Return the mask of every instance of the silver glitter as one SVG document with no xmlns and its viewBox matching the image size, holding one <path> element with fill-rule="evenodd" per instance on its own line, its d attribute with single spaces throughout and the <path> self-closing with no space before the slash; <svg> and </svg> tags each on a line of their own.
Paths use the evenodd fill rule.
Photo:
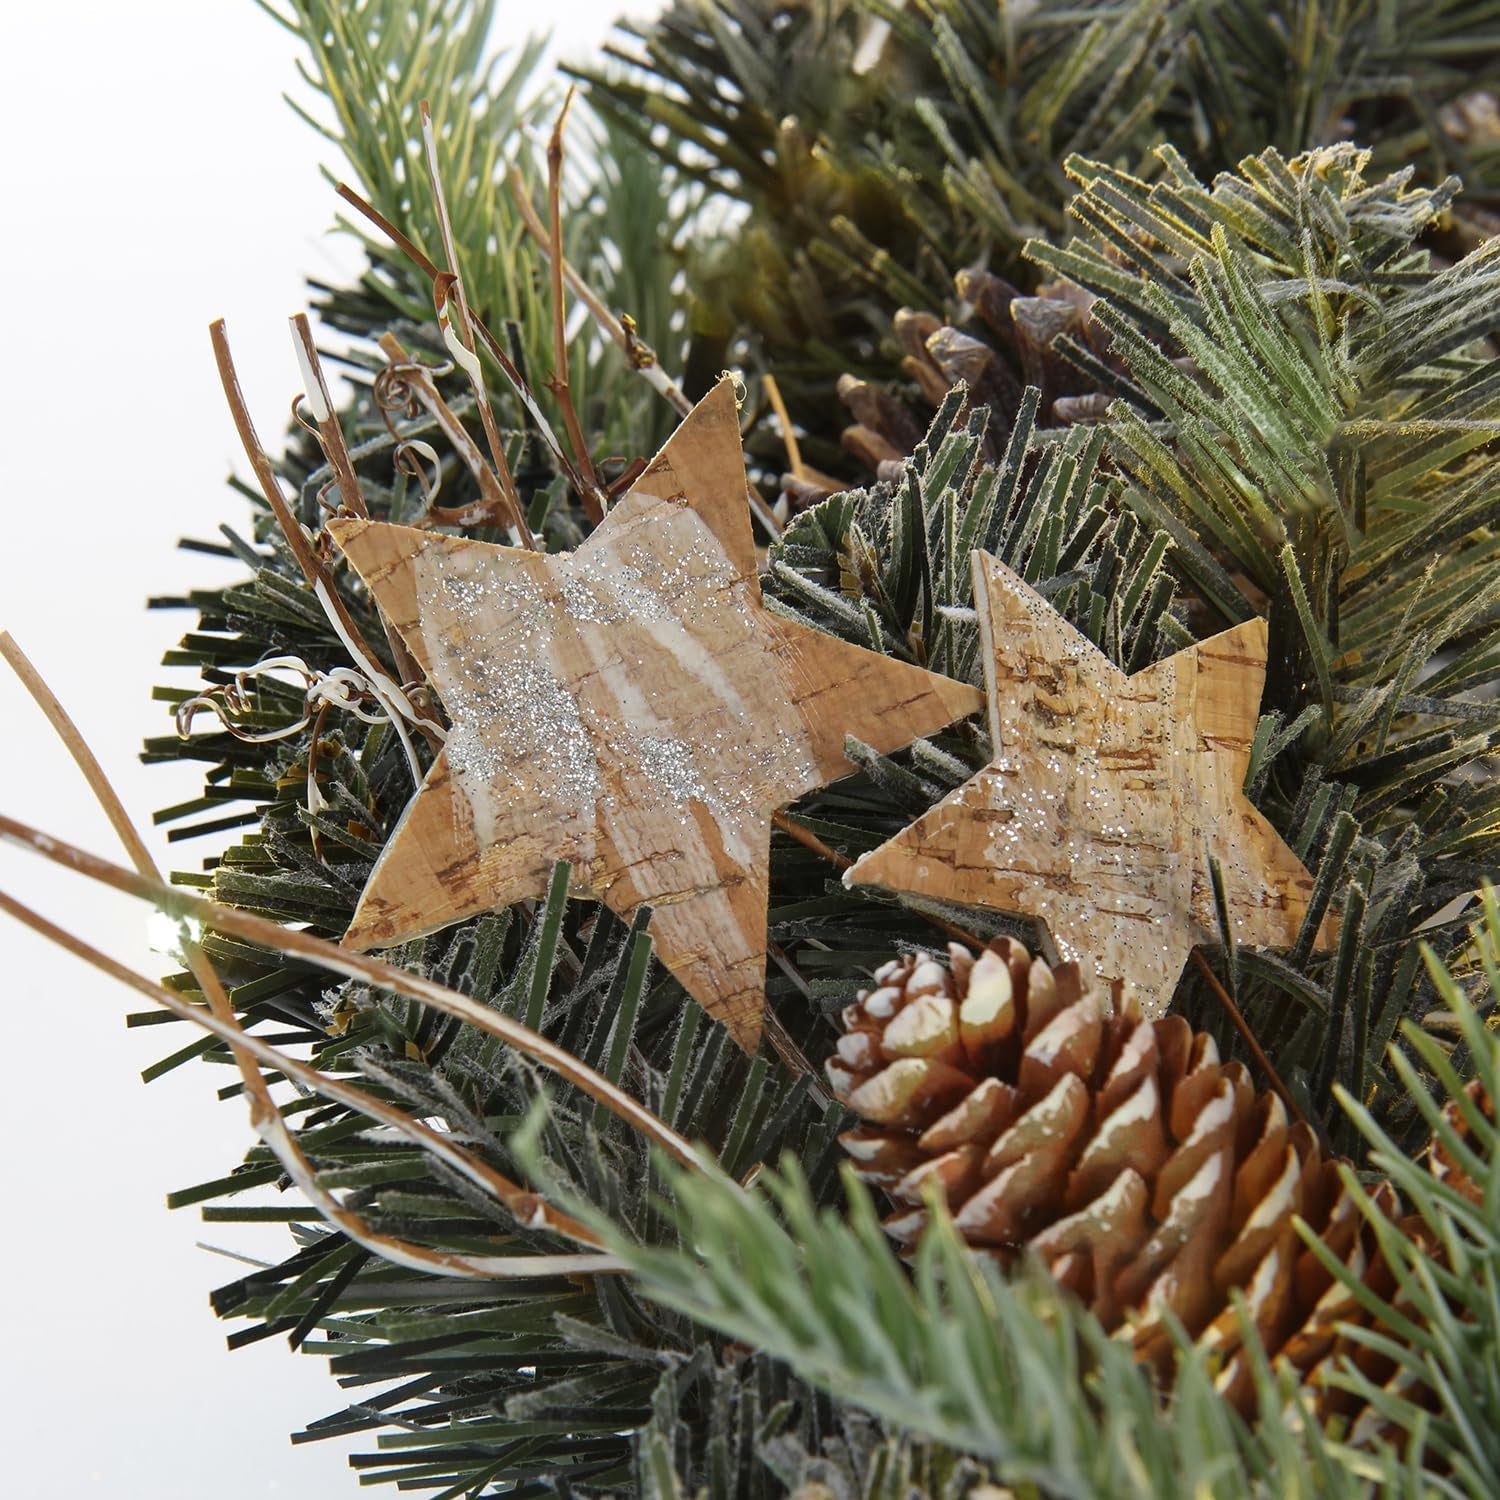
<svg viewBox="0 0 1500 1500">
<path fill-rule="evenodd" d="M 441 602 L 424 640 L 435 686 L 452 723 L 447 756 L 456 789 L 468 802 L 481 848 L 493 843 L 507 814 L 524 807 L 573 824 L 575 859 L 593 859 L 597 832 L 606 832 L 626 862 L 661 855 L 649 828 L 675 818 L 685 879 L 689 866 L 714 865 L 698 822 L 706 810 L 725 853 L 745 869 L 758 857 L 753 830 L 773 809 L 821 780 L 807 731 L 791 701 L 750 723 L 748 705 L 759 697 L 746 677 L 772 666 L 750 609 L 753 585 L 730 564 L 721 544 L 699 517 L 681 509 L 651 516 L 652 549 L 632 521 L 604 543 L 556 557 L 502 556 L 479 548 L 417 557 L 417 596 Z M 667 563 L 661 562 L 661 531 L 676 532 Z"/>
</svg>

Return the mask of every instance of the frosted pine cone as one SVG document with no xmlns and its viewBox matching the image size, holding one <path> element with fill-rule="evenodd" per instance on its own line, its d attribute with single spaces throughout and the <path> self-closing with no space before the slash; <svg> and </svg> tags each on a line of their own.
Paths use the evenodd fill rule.
<svg viewBox="0 0 1500 1500">
<path fill-rule="evenodd" d="M 910 1246 L 924 1229 L 928 1194 L 936 1187 L 968 1243 L 1005 1258 L 1029 1248 L 1144 1359 L 1165 1367 L 1174 1349 L 1164 1314 L 1170 1311 L 1221 1362 L 1220 1387 L 1245 1410 L 1254 1395 L 1230 1293 L 1240 1292 L 1266 1349 L 1314 1381 L 1332 1358 L 1350 1353 L 1377 1383 L 1390 1374 L 1335 1328 L 1370 1319 L 1297 1236 L 1292 1217 L 1299 1216 L 1380 1296 L 1391 1298 L 1395 1280 L 1373 1250 L 1373 1236 L 1308 1126 L 1291 1122 L 1275 1094 L 1257 1094 L 1243 1065 L 1220 1061 L 1213 1039 L 1176 1016 L 1145 1022 L 1134 1008 L 1085 991 L 1075 964 L 1053 969 L 1015 940 L 1000 939 L 977 957 L 953 944 L 948 967 L 926 955 L 899 958 L 876 973 L 877 986 L 844 1011 L 844 1034 L 826 1070 L 837 1096 L 868 1123 L 842 1137 L 861 1177 L 904 1206 L 885 1225 L 897 1242 Z M 1319 1399 L 1325 1414 L 1350 1409 L 1346 1398 L 1325 1389 Z M 1382 1188 L 1376 1202 L 1393 1213 L 1395 1194 Z"/>
</svg>

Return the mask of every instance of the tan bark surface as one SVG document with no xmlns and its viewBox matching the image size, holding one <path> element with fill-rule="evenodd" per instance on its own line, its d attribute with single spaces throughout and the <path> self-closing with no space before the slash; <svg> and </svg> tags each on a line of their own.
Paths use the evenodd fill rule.
<svg viewBox="0 0 1500 1500">
<path fill-rule="evenodd" d="M 1151 1017 L 1164 1013 L 1192 947 L 1217 941 L 1209 859 L 1221 862 L 1236 941 L 1271 948 L 1294 943 L 1314 882 L 1299 859 L 1242 793 L 1249 749 L 1259 713 L 1266 661 L 1266 624 L 1257 618 L 1129 676 L 1118 668 L 1003 563 L 980 552 L 974 555 L 975 597 L 983 642 L 995 760 L 894 839 L 858 860 L 845 880 L 1044 920 L 1062 959 L 1076 959 L 1107 982 L 1128 984 Z"/>
<path fill-rule="evenodd" d="M 483 911 L 544 893 L 556 859 L 572 861 L 578 884 L 626 917 L 648 903 L 657 953 L 682 983 L 749 1050 L 758 1040 L 762 1019 L 770 817 L 779 807 L 853 769 L 842 754 L 846 732 L 887 751 L 980 708 L 983 697 L 973 689 L 778 618 L 762 605 L 745 496 L 745 476 L 733 386 L 725 380 L 693 411 L 636 484 L 576 552 L 551 556 L 382 523 L 336 520 L 329 528 L 442 698 L 452 727 L 446 745 L 385 848 L 344 940 L 358 949 L 389 946 Z"/>
</svg>

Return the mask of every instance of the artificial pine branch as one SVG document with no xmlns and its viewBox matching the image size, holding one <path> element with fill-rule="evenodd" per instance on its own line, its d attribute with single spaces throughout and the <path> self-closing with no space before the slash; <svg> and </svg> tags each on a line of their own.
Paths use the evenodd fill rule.
<svg viewBox="0 0 1500 1500">
<path fill-rule="evenodd" d="M 1399 1106 L 1404 1091 L 1385 1092 L 1380 1061 L 1404 1010 L 1433 1000 L 1416 989 L 1415 934 L 1500 869 L 1484 769 L 1500 731 L 1487 691 L 1494 678 L 1495 583 L 1500 369 L 1484 341 L 1500 322 L 1500 280 L 1492 241 L 1450 267 L 1435 266 L 1420 237 L 1450 206 L 1457 184 L 1412 189 L 1403 174 L 1371 181 L 1365 153 L 1337 146 L 1289 162 L 1270 150 L 1206 187 L 1168 150 L 1165 180 L 1151 186 L 1096 164 L 1070 163 L 1084 185 L 1075 215 L 1091 231 L 1061 247 L 1036 243 L 1034 257 L 1099 295 L 1092 312 L 1143 403 L 1116 402 L 1103 429 L 1123 483 L 1119 499 L 1148 529 L 1171 538 L 1169 561 L 1225 623 L 1266 611 L 1273 631 L 1265 710 L 1299 731 L 1268 742 L 1253 771 L 1265 810 L 1314 858 L 1330 904 L 1346 915 L 1343 949 L 1330 966 L 1311 965 L 1305 943 L 1291 956 L 1304 981 L 1281 984 L 1282 965 L 1253 963 L 1240 1003 L 1275 1056 L 1318 1089 L 1335 1078 L 1361 1096 L 1380 1088 L 1382 1108 Z M 1462 926 L 1448 917 L 1448 937 L 1426 934 L 1463 973 L 1473 968 Z"/>
<path fill-rule="evenodd" d="M 1407 610 L 1411 638 L 1380 667 L 1343 660 L 1336 569 L 1303 566 L 1321 542 L 1222 516 L 1209 551 L 1190 519 L 1167 526 L 1126 457 L 1127 411 L 1098 429 L 1049 434 L 1054 394 L 1123 393 L 1175 466 L 1199 459 L 1109 347 L 1031 345 L 1037 379 L 1074 382 L 1037 395 L 968 350 L 909 320 L 939 422 L 889 449 L 883 482 L 802 516 L 772 555 L 768 601 L 860 644 L 972 678 L 975 639 L 961 567 L 972 544 L 997 550 L 1123 666 L 1138 667 L 1202 630 L 1214 607 L 1244 595 L 1224 539 L 1250 538 L 1288 639 L 1301 630 L 1309 667 L 1257 737 L 1252 787 L 1304 846 L 1355 936 L 1327 971 L 1298 955 L 1238 954 L 1230 983 L 1309 1105 L 1337 1078 L 1363 1099 L 1380 1076 L 1380 1049 L 1422 980 L 1412 918 L 1441 888 L 1472 889 L 1487 866 L 1489 805 L 1474 779 L 1490 718 L 1473 690 L 1494 674 L 1466 570 Z M 300 1206 L 240 1196 L 285 1181 L 261 1148 L 234 1174 L 177 1195 L 217 1219 L 279 1217 L 294 1226 L 296 1254 L 225 1289 L 219 1310 L 251 1318 L 240 1342 L 287 1331 L 295 1346 L 330 1355 L 354 1402 L 304 1434 L 386 1429 L 366 1475 L 452 1495 L 518 1485 L 769 1494 L 792 1479 L 877 1487 L 904 1471 L 931 1494 L 975 1483 L 979 1466 L 860 1422 L 891 1396 L 855 1371 L 822 1397 L 783 1361 L 745 1358 L 719 1329 L 656 1308 L 605 1277 L 585 1286 L 548 1277 L 492 1295 L 381 1262 Z M 961 29 L 992 22 L 959 6 L 936 54 L 899 8 L 871 5 L 764 9 L 760 58 L 721 24 L 660 66 L 692 82 L 723 47 L 756 89 L 726 109 L 719 134 L 693 125 L 691 93 L 663 121 L 734 168 L 706 178 L 762 206 L 784 190 L 794 249 L 768 249 L 776 295 L 760 308 L 771 334 L 792 304 L 804 390 L 837 368 L 888 369 L 880 343 L 901 295 L 943 301 L 957 246 L 1001 245 L 1011 261 L 1031 228 L 1063 234 L 1062 154 L 1002 131 L 1004 154 L 895 188 L 897 169 L 929 165 L 988 123 L 996 101 Z M 554 897 L 457 926 L 390 957 L 541 1030 L 745 1176 L 789 1148 L 822 1205 L 840 1202 L 833 1139 L 841 1120 L 802 1077 L 736 1053 L 669 980 L 637 965 L 640 939 L 599 907 Z M 528 1165 L 682 1267 L 688 1252 L 651 1197 L 660 1180 L 639 1141 L 563 1090 L 546 1119 L 530 1114 L 539 1083 L 480 1032 L 358 982 L 328 989 L 312 970 L 224 932 L 204 936 L 240 1022 L 416 1119 L 441 1119 L 467 1149 L 525 1181 Z M 540 383 L 554 361 L 552 308 L 501 175 L 459 170 L 463 140 L 493 168 L 515 148 L 522 74 L 489 91 L 464 7 L 441 5 L 417 24 L 370 0 L 378 57 L 350 30 L 323 44 L 326 6 L 297 5 L 364 193 L 400 232 L 433 251 L 436 222 L 380 187 L 392 161 L 418 162 L 413 112 L 422 93 L 460 105 L 438 143 L 442 177 L 455 197 L 454 252 L 475 303 L 523 379 Z M 327 702 L 283 739 L 255 745 L 228 733 L 154 741 L 148 754 L 205 761 L 205 798 L 167 814 L 179 836 L 229 815 L 254 827 L 207 871 L 178 878 L 227 902 L 336 937 L 413 785 L 394 729 Z M 843 890 L 829 861 L 873 847 L 988 757 L 982 734 L 965 726 L 896 758 L 854 751 L 863 771 L 796 808 L 773 841 L 770 1001 L 796 1042 L 818 1059 L 832 1043 L 828 1018 L 897 947 L 932 941 L 927 918 Z M 340 418 L 354 487 L 377 517 L 437 519 L 483 514 L 482 481 L 447 445 L 484 443 L 474 398 L 443 374 L 427 275 L 374 238 L 364 287 L 328 295 L 332 323 L 400 339 L 401 356 L 354 353 L 354 390 Z M 614 117 L 597 176 L 563 185 L 567 257 L 609 306 L 631 311 L 670 369 L 718 375 L 734 325 L 708 267 L 699 266 L 689 315 L 675 250 L 702 201 L 684 188 L 705 157 L 668 169 Z M 1176 100 L 1192 104 L 1179 31 L 1191 6 L 1100 7 L 1101 26 L 1071 34 L 1041 5 L 1021 25 L 1027 65 L 1051 59 L 1050 87 L 1001 102 L 1063 144 L 1141 169 Z M 406 1144 L 380 1137 L 347 1105 L 290 1099 L 282 1111 L 324 1188 L 351 1193 L 370 1224 L 457 1254 L 504 1239 L 521 1255 L 545 1242 Z M 199 667 L 214 692 L 271 652 L 300 659 L 318 682 L 352 664 L 262 500 L 253 535 L 228 541 L 254 578 L 186 601 L 201 617 L 172 663 Z M 1214 1458 L 1245 1465 L 1248 1496 L 1312 1463 L 1308 1493 L 1358 1494 L 1362 1476 L 1320 1492 L 1334 1461 L 1314 1434 L 1238 1431 L 1201 1371 L 1179 1385 L 1178 1416 L 1157 1442 L 1146 1387 L 1125 1384 L 1109 1437 L 1161 1491 Z M 673 413 L 595 331 L 567 349 L 583 435 L 611 481 L 654 446 Z M 497 381 L 494 414 L 531 527 L 551 550 L 577 545 L 589 522 L 571 478 Z M 1431 278 L 1407 249 L 1372 267 L 1375 301 L 1410 294 L 1413 326 L 1455 340 L 1476 332 L 1473 286 Z M 1430 379 L 1472 405 L 1488 399 L 1470 354 L 1439 350 L 1418 377 L 1373 338 L 1356 376 L 1312 349 L 1313 374 L 1392 391 Z M 1461 29 L 1470 7 L 1396 8 L 1398 47 L 1435 38 L 1455 55 L 1415 86 L 1424 101 L 1467 88 L 1489 54 Z M 1456 433 L 1428 426 L 1414 483 L 1459 478 L 1448 539 L 1485 546 L 1488 481 Z M 1059 1418 L 1045 1442 L 1100 1447 L 1083 1389 L 1039 1368 L 1022 1315 L 993 1331 Z M 1203 290 L 1151 245 L 1145 276 L 1110 266 L 1121 285 L 1172 288 L 1146 342 L 1168 348 L 1172 315 L 1217 331 Z M 285 730 L 312 706 L 299 686 L 262 674 L 226 707 L 236 730 Z M 826 130 L 848 146 L 810 160 L 761 100 L 784 87 L 827 92 Z M 886 19 L 916 76 L 828 69 L 854 19 Z M 297 434 L 285 465 L 296 520 L 316 530 L 331 467 Z M 1359 785 L 1325 774 L 1320 744 L 1330 719 L 1381 739 Z M 331 586 L 383 671 L 402 677 L 364 592 L 335 564 Z M 1042 1335 L 1117 1370 L 1073 1310 L 1038 1291 Z M 1256 330 L 1234 322 L 1238 252 L 1229 245 L 1221 276 L 1232 362 L 1260 369 Z M 1356 211 L 1400 238 L 1420 216 L 1406 193 L 1367 194 Z M 822 77 L 775 61 L 827 21 Z M 886 146 L 869 143 L 859 100 L 899 96 Z M 1329 120 L 1340 85 L 1319 82 L 1298 96 L 1298 120 Z M 1374 574 L 1423 534 L 1420 511 L 1368 558 Z M 1465 731 L 1444 744 L 1411 732 L 1429 702 Z M 792 364 L 787 387 L 815 465 L 825 461 Z M 1099 82 L 1125 52 L 1161 63 L 1104 87 Z M 1436 158 L 1444 146 L 1430 130 L 1386 145 Z M 1411 1474 L 1364 1456 L 1396 1494 L 1417 1492 Z M 979 369 L 967 403 L 943 395 L 959 367 Z M 166 1060 L 230 1061 L 214 1039 Z M 1380 136 L 1407 104 L 1370 106 Z M 1417 857 L 1435 851 L 1448 861 L 1430 886 Z M 1291 401 L 1280 419 L 1307 429 L 1306 402 Z M 435 470 L 411 462 L 422 443 L 439 452 Z M 1194 163 L 1226 149 L 1193 136 Z M 1214 380 L 1211 357 L 1183 378 Z M 1435 1013 L 1429 1039 L 1454 1040 Z M 1267 268 L 1252 255 L 1251 296 Z M 797 235 L 827 244 L 804 258 Z"/>
<path fill-rule="evenodd" d="M 1196 1493 L 1208 1474 L 1211 1494 L 1222 1497 L 1485 1495 L 1500 1481 L 1496 1367 L 1500 1239 L 1491 1210 L 1500 1187 L 1494 1102 L 1500 1083 L 1500 1047 L 1457 983 L 1427 951 L 1427 964 L 1477 1072 L 1468 1087 L 1429 1039 L 1408 1025 L 1407 1042 L 1424 1053 L 1442 1084 L 1435 1099 L 1400 1053 L 1393 1059 L 1434 1137 L 1426 1161 L 1413 1161 L 1357 1102 L 1341 1090 L 1341 1102 L 1412 1215 L 1397 1222 L 1389 1203 L 1344 1168 L 1344 1183 L 1392 1275 L 1383 1294 L 1374 1273 L 1340 1258 L 1304 1224 L 1300 1232 L 1345 1294 L 1357 1300 L 1374 1321 L 1348 1331 L 1351 1351 L 1324 1377 L 1328 1387 L 1350 1393 L 1365 1412 L 1347 1434 L 1327 1434 L 1295 1382 L 1258 1355 L 1248 1309 L 1241 1308 L 1256 1400 L 1251 1424 L 1237 1422 L 1219 1391 L 1224 1379 L 1182 1338 L 1168 1394 L 1153 1392 L 1126 1339 L 1113 1338 L 1037 1273 L 1000 1275 L 993 1260 L 971 1258 L 934 1193 L 910 1278 L 899 1264 L 863 1191 L 851 1184 L 849 1217 L 817 1208 L 794 1164 L 762 1177 L 753 1195 L 731 1195 L 713 1179 L 668 1173 L 686 1249 L 650 1249 L 599 1226 L 648 1296 L 755 1347 L 778 1354 L 805 1380 L 837 1395 L 858 1390 L 860 1403 L 899 1426 L 993 1462 L 995 1479 L 1049 1496 L 1109 1497 Z M 1489 973 L 1490 1005 L 1500 999 L 1500 903 L 1490 889 L 1474 936 Z"/>
<path fill-rule="evenodd" d="M 944 314 L 918 340 L 972 312 L 976 300 L 954 275 L 966 271 L 1011 279 L 1006 296 L 1035 291 L 1037 279 L 1020 254 L 1028 237 L 1062 240 L 1068 231 L 1066 157 L 1077 152 L 1130 172 L 1153 174 L 1152 148 L 1168 140 L 1204 180 L 1271 144 L 1287 155 L 1344 138 L 1375 148 L 1377 172 L 1413 165 L 1428 184 L 1460 171 L 1483 224 L 1500 190 L 1500 133 L 1493 124 L 1493 87 L 1500 76 L 1500 25 L 1484 0 L 1302 0 L 1274 6 L 1250 0 L 1043 0 L 1036 4 L 986 6 L 953 0 L 677 0 L 650 24 L 624 24 L 607 62 L 583 71 L 601 114 L 663 146 L 678 170 L 744 207 L 738 235 L 696 257 L 694 322 L 702 363 L 718 369 L 726 351 L 778 376 L 815 466 L 836 474 L 854 473 L 839 453 L 834 380 L 847 371 L 864 380 L 893 380 L 907 338 L 902 309 L 934 309 Z M 752 450 L 770 466 L 777 450 L 766 432 Z"/>
</svg>

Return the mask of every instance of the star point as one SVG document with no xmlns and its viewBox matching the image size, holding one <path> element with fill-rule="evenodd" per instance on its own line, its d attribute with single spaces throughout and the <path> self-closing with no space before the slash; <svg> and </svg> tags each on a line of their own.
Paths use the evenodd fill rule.
<svg viewBox="0 0 1500 1500">
<path fill-rule="evenodd" d="M 648 904 L 658 955 L 747 1051 L 758 1039 L 762 1021 L 770 820 L 775 809 L 853 769 L 841 754 L 846 732 L 892 750 L 982 706 L 973 688 L 858 648 L 770 613 L 761 599 L 745 495 L 746 484 L 733 386 L 725 380 L 697 406 L 631 489 L 574 553 L 546 555 L 382 523 L 335 521 L 332 534 L 426 673 L 450 720 L 447 741 L 377 862 L 344 941 L 358 947 L 387 946 L 544 891 L 557 859 L 573 863 L 576 882 L 626 918 Z"/>
</svg>

